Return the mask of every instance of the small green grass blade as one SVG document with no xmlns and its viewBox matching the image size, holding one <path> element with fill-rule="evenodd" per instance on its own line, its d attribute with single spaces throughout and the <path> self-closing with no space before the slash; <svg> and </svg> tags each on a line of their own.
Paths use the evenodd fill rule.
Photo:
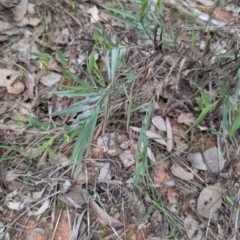
<svg viewBox="0 0 240 240">
<path fill-rule="evenodd" d="M 94 131 L 97 121 L 100 108 L 99 103 L 92 111 L 92 112 L 89 118 L 76 130 L 74 134 L 78 135 L 72 154 L 72 159 L 71 157 L 72 163 L 72 173 L 75 178 L 76 176 L 85 151 L 85 155 L 88 155 L 91 145 Z"/>
<path fill-rule="evenodd" d="M 56 49 L 56 53 L 58 58 L 60 62 L 63 67 L 63 68 L 68 69 L 68 65 L 66 60 L 62 52 L 57 48 Z"/>
<path fill-rule="evenodd" d="M 36 52 L 32 52 L 31 54 L 37 57 L 41 60 L 46 61 L 51 59 L 53 57 L 47 53 L 43 53 L 39 52 L 38 53 Z"/>
<path fill-rule="evenodd" d="M 212 109 L 219 103 L 220 99 L 218 100 L 204 108 L 199 116 L 193 124 L 188 130 L 183 133 L 186 134 L 188 133 L 200 123 L 202 122 L 202 121 L 206 116 L 208 112 Z"/>
<path fill-rule="evenodd" d="M 108 6 L 104 5 L 101 5 L 102 7 L 106 9 L 115 13 L 120 14 L 123 16 L 128 17 L 136 21 L 139 21 L 139 18 L 135 15 L 123 10 L 121 10 L 121 9 Z"/>
</svg>

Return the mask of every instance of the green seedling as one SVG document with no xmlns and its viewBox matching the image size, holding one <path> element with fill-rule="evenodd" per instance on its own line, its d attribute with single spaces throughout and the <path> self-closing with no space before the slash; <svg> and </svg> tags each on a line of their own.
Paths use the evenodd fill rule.
<svg viewBox="0 0 240 240">
<path fill-rule="evenodd" d="M 212 99 L 212 98 L 207 92 L 203 91 L 202 93 L 201 91 L 201 95 L 200 97 L 196 97 L 195 101 L 197 106 L 193 108 L 196 111 L 203 111 L 203 109 L 207 107 L 210 103 L 211 105 Z"/>
</svg>

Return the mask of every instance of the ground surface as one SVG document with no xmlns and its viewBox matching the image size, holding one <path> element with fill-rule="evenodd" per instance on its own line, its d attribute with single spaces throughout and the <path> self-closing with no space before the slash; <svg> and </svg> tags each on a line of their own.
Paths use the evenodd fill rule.
<svg viewBox="0 0 240 240">
<path fill-rule="evenodd" d="M 11 2 L 0 0 L 0 137 L 1 181 L 0 232 L 2 239 L 62 239 L 202 239 L 240 239 L 238 218 L 239 210 L 239 160 L 238 139 L 233 143 L 221 130 L 221 107 L 216 100 L 225 94 L 224 85 L 229 87 L 228 95 L 239 86 L 235 83 L 237 76 L 231 74 L 238 70 L 239 15 L 240 9 L 236 1 L 204 1 L 172 0 L 163 2 L 164 24 L 160 20 L 151 41 L 131 28 L 135 18 L 125 14 L 121 19 L 103 11 L 102 1 L 39 1 L 15 0 Z M 117 16 L 121 16 L 123 10 L 138 16 L 136 3 L 119 0 L 105 3 L 118 9 Z M 208 113 L 200 124 L 194 124 L 202 110 L 215 102 L 217 107 Z M 57 111 L 66 111 L 59 115 L 51 115 Z M 94 25 L 99 35 L 93 35 Z M 147 21 L 153 21 L 148 15 Z M 153 3 L 151 11 L 155 12 Z M 219 60 L 220 55 L 226 56 Z"/>
</svg>

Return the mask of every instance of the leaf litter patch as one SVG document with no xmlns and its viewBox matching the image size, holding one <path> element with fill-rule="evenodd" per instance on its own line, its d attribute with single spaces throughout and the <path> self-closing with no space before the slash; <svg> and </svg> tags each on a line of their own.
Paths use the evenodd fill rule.
<svg viewBox="0 0 240 240">
<path fill-rule="evenodd" d="M 152 60 L 152 53 L 140 50 L 136 53 L 131 49 L 126 57 L 130 63 L 138 63 L 139 77 L 136 82 L 132 103 L 134 107 L 138 107 L 149 99 L 141 96 L 156 93 L 156 104 L 145 133 L 148 144 L 138 142 L 142 133 L 142 114 L 136 114 L 127 125 L 116 124 L 110 117 L 108 126 L 102 127 L 101 122 L 103 118 L 99 117 L 98 127 L 90 154 L 81 163 L 75 179 L 71 178 L 70 153 L 74 150 L 67 134 L 57 135 L 64 132 L 63 123 L 70 127 L 76 117 L 69 114 L 56 118 L 51 115 L 54 111 L 67 110 L 73 101 L 67 93 L 57 97 L 54 92 L 61 89 L 61 85 L 72 85 L 71 78 L 66 78 L 58 68 L 60 61 L 55 54 L 55 47 L 60 48 L 68 62 L 72 73 L 82 76 L 79 72 L 80 67 L 86 66 L 87 52 L 91 52 L 94 45 L 92 37 L 93 24 L 99 21 L 107 21 L 123 27 L 110 17 L 106 17 L 97 6 L 87 3 L 78 3 L 74 12 L 70 10 L 73 6 L 67 0 L 62 5 L 54 2 L 51 4 L 22 0 L 11 3 L 0 0 L 1 12 L 11 12 L 11 22 L 6 14 L 0 24 L 0 42 L 10 47 L 3 50 L 4 61 L 0 64 L 0 95 L 4 102 L 0 103 L 1 123 L 1 143 L 6 147 L 1 149 L 3 174 L 1 180 L 1 194 L 3 201 L 0 233 L 19 238 L 23 235 L 38 239 L 35 235 L 22 231 L 25 226 L 40 234 L 39 239 L 48 237 L 47 229 L 52 232 L 51 238 L 60 239 L 62 227 L 67 234 L 64 239 L 98 239 L 96 232 L 100 233 L 102 238 L 122 239 L 126 238 L 137 239 L 164 237 L 172 234 L 173 229 L 176 238 L 202 239 L 203 235 L 210 239 L 223 237 L 224 218 L 234 225 L 237 221 L 231 211 L 235 199 L 237 203 L 235 168 L 226 177 L 224 166 L 230 160 L 226 148 L 215 141 L 214 146 L 210 146 L 194 134 L 206 135 L 204 131 L 209 127 L 207 122 L 201 123 L 206 125 L 205 130 L 184 134 L 197 118 L 197 114 L 191 112 L 193 89 L 199 83 L 194 82 L 200 71 L 197 66 L 194 71 L 183 67 L 185 63 L 190 65 L 199 61 L 214 64 L 217 58 L 203 55 L 212 50 L 215 55 L 225 53 L 226 43 L 196 34 L 196 43 L 193 47 L 196 55 L 180 60 L 175 51 L 164 56 L 160 67 L 157 63 L 159 59 Z M 233 7 L 227 3 L 226 10 L 212 9 L 213 15 L 212 22 L 219 24 L 229 20 L 228 8 L 236 15 Z M 194 5 L 188 1 L 185 5 L 188 11 L 201 10 L 199 21 L 206 21 L 209 6 L 202 7 L 205 3 L 197 1 Z M 185 57 L 190 44 L 185 42 L 186 37 L 184 30 L 180 37 L 182 45 L 177 51 Z M 166 6 L 167 17 L 174 15 L 169 13 L 176 10 L 177 2 L 181 7 L 181 1 L 170 1 Z M 50 53 L 52 58 L 42 62 L 33 53 L 39 53 L 44 51 Z M 104 55 L 95 52 L 94 59 L 102 62 L 102 67 L 106 70 Z M 195 152 L 189 141 L 195 141 L 194 137 L 202 144 Z M 35 12 L 41 12 L 46 9 L 45 18 L 41 19 Z M 136 186 L 134 175 L 139 170 L 140 180 Z M 147 164 L 139 156 L 144 155 L 146 150 Z M 126 111 L 127 104 L 124 108 L 119 108 L 118 114 Z M 204 106 L 204 102 L 198 102 L 198 109 Z M 25 216 L 30 217 L 29 221 L 20 221 Z M 17 221 L 22 224 L 22 229 L 17 228 Z M 230 234 L 238 234 L 236 227 Z M 54 23 L 50 31 L 46 27 Z M 129 94 L 128 85 L 124 94 Z M 69 213 L 63 210 L 68 205 Z M 137 39 L 142 45 L 144 39 Z M 147 112 L 143 106 L 140 112 Z M 144 172 L 145 163 L 148 170 Z M 154 74 L 160 70 L 162 74 Z M 176 28 L 181 23 L 177 21 Z M 14 215 L 8 215 L 12 210 Z M 17 230 L 11 231 L 14 226 Z M 46 25 L 42 25 L 43 19 Z"/>
</svg>

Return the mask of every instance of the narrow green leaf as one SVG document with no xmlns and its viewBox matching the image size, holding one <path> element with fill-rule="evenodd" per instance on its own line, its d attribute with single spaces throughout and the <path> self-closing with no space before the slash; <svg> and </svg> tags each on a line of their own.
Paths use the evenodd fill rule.
<svg viewBox="0 0 240 240">
<path fill-rule="evenodd" d="M 146 102 L 140 105 L 135 108 L 131 109 L 131 113 L 135 112 L 140 110 L 140 112 L 145 112 L 147 107 L 149 104 L 150 103 Z"/>
<path fill-rule="evenodd" d="M 68 70 L 63 69 L 65 68 L 60 68 L 61 72 L 63 73 L 65 77 L 73 80 L 80 84 L 80 85 L 86 89 L 92 89 L 91 87 L 87 82 L 80 79 L 78 77 Z"/>
<path fill-rule="evenodd" d="M 38 53 L 36 52 L 32 52 L 31 54 L 37 57 L 41 60 L 46 61 L 52 58 L 52 56 L 47 53 L 43 53 L 39 52 Z"/>
<path fill-rule="evenodd" d="M 148 10 L 149 3 L 148 5 L 148 0 L 143 0 L 142 3 L 139 13 L 140 22 L 141 21 L 143 21 L 143 19 L 146 15 Z"/>
<path fill-rule="evenodd" d="M 97 77 L 96 80 L 99 85 L 104 88 L 106 87 L 106 84 L 101 72 L 99 71 L 94 70 L 94 73 L 96 76 Z"/>
<path fill-rule="evenodd" d="M 217 54 L 213 55 L 213 57 L 222 58 L 235 58 L 235 54 Z"/>
<path fill-rule="evenodd" d="M 4 149 L 8 150 L 12 152 L 17 152 L 25 156 L 30 156 L 30 154 L 25 151 L 27 150 L 23 150 L 17 147 L 2 145 L 0 145 L 0 149 Z"/>
<path fill-rule="evenodd" d="M 220 99 L 218 100 L 213 103 L 209 105 L 205 108 L 204 108 L 199 116 L 190 128 L 186 131 L 185 130 L 184 134 L 190 133 L 189 132 L 200 123 L 202 122 L 202 121 L 210 110 L 216 106 L 220 100 Z"/>
<path fill-rule="evenodd" d="M 119 53 L 117 48 L 115 48 L 111 50 L 111 74 L 110 72 L 111 78 L 111 82 L 113 83 L 115 79 L 116 74 L 116 70 L 118 61 L 118 53 Z"/>
<path fill-rule="evenodd" d="M 88 67 L 87 65 L 88 69 L 89 74 L 92 74 L 92 72 L 95 62 L 94 53 L 93 52 L 89 55 L 88 60 Z"/>
<path fill-rule="evenodd" d="M 79 168 L 80 163 L 81 163 L 84 152 L 85 146 L 87 140 L 86 131 L 89 131 L 87 124 L 86 123 L 82 126 L 76 132 L 75 130 L 74 135 L 77 135 L 77 138 L 73 149 L 71 161 L 72 161 L 72 175 L 75 175 L 77 172 Z M 71 136 L 70 137 L 71 139 Z"/>
<path fill-rule="evenodd" d="M 229 129 L 229 136 L 232 137 L 233 137 L 234 133 L 239 129 L 240 125 L 240 108 L 239 108 L 236 113 L 235 119 L 234 120 L 232 124 Z"/>
<path fill-rule="evenodd" d="M 70 122 L 77 123 L 78 123 L 83 120 L 85 120 L 87 117 L 88 119 L 91 114 L 91 112 L 85 112 L 80 114 L 75 118 L 77 119 L 71 119 Z"/>
<path fill-rule="evenodd" d="M 78 102 L 73 104 L 72 107 L 79 107 L 86 104 L 90 104 L 95 102 L 99 100 L 101 98 L 101 94 L 100 96 L 101 93 L 97 93 L 99 94 L 95 97 L 87 98 L 82 100 Z"/>
<path fill-rule="evenodd" d="M 234 206 L 234 203 L 230 196 L 227 195 L 225 196 L 224 197 L 227 202 L 228 203 L 232 206 Z"/>
<path fill-rule="evenodd" d="M 116 72 L 120 57 L 121 57 L 121 51 L 120 49 L 114 48 L 113 50 L 112 48 L 111 55 L 112 55 L 111 60 L 111 80 L 113 84 L 114 81 L 116 76 Z"/>
<path fill-rule="evenodd" d="M 56 49 L 56 53 L 60 62 L 65 69 L 69 69 L 68 68 L 67 62 L 62 52 L 57 48 Z"/>
<path fill-rule="evenodd" d="M 92 108 L 94 106 L 88 105 L 84 105 L 82 106 L 70 108 L 64 110 L 58 111 L 53 113 L 52 116 L 58 116 L 70 114 L 76 114 L 81 112 L 86 111 Z"/>
<path fill-rule="evenodd" d="M 105 131 L 108 121 L 108 106 L 109 96 L 107 92 L 104 98 L 104 102 L 103 106 L 104 110 L 104 124 L 103 128 Z"/>
<path fill-rule="evenodd" d="M 233 97 L 233 102 L 234 100 L 233 104 L 234 110 L 235 110 L 238 103 L 238 98 L 240 94 L 240 69 L 239 69 L 237 74 L 238 76 L 238 78 L 237 85 L 236 85 Z"/>
<path fill-rule="evenodd" d="M 163 4 L 162 0 L 157 0 L 156 6 L 157 8 L 160 12 L 161 13 L 163 13 Z"/>
<path fill-rule="evenodd" d="M 121 10 L 121 9 L 108 6 L 105 5 L 101 5 L 102 7 L 115 13 L 120 14 L 123 16 L 128 17 L 137 21 L 139 21 L 139 18 L 135 15 L 123 10 Z"/>
<path fill-rule="evenodd" d="M 88 155 L 91 146 L 93 134 L 97 122 L 99 111 L 100 111 L 100 107 L 98 104 L 92 112 L 90 116 L 82 126 L 77 130 L 77 134 L 78 136 L 75 144 L 74 147 L 72 155 L 72 173 L 75 178 L 78 172 L 80 164 L 82 160 L 84 153 L 85 149 L 86 150 L 85 155 Z"/>
<path fill-rule="evenodd" d="M 112 40 L 108 33 L 107 33 L 101 24 L 97 24 L 93 27 L 95 27 L 96 31 L 98 31 L 98 33 L 103 39 L 103 41 L 101 41 L 101 44 L 105 46 L 107 49 L 112 48 L 117 46 Z"/>
<path fill-rule="evenodd" d="M 95 96 L 99 94 L 98 92 L 91 92 L 86 91 L 86 89 L 79 87 L 78 86 L 76 90 L 69 90 L 71 89 L 64 91 L 54 91 L 51 93 L 57 94 L 55 95 L 60 96 L 65 97 L 63 96 L 70 97 L 88 97 Z"/>
<path fill-rule="evenodd" d="M 92 145 L 92 140 L 95 128 L 98 118 L 98 117 L 100 110 L 100 104 L 98 104 L 95 108 L 89 119 L 88 125 L 89 123 L 90 127 L 90 131 L 88 133 L 88 142 L 86 151 L 86 155 L 88 155 L 90 151 L 91 143 Z"/>
<path fill-rule="evenodd" d="M 148 166 L 147 162 L 148 162 L 147 156 L 147 152 L 148 140 L 146 134 L 147 128 L 149 123 L 153 108 L 154 102 L 150 102 L 144 118 L 142 122 L 142 126 L 140 132 L 140 134 L 138 140 L 138 145 L 136 153 L 136 157 L 137 161 L 136 168 L 134 175 L 134 183 L 137 185 L 140 179 L 140 176 L 144 174 L 148 175 Z"/>
<path fill-rule="evenodd" d="M 132 20 L 127 20 L 122 17 L 116 15 L 111 13 L 112 12 L 102 11 L 111 17 L 131 27 L 135 29 L 143 31 L 144 29 L 139 20 L 135 22 L 131 21 Z"/>
<path fill-rule="evenodd" d="M 45 141 L 39 149 L 34 153 L 30 155 L 30 158 L 34 159 L 35 158 L 41 154 L 42 154 L 44 150 L 48 147 L 52 145 L 53 141 L 53 137 L 51 138 L 47 141 Z"/>
<path fill-rule="evenodd" d="M 101 46 L 102 42 L 99 36 L 99 32 L 97 28 L 94 28 L 94 30 L 93 37 L 96 44 L 100 44 Z"/>
</svg>

